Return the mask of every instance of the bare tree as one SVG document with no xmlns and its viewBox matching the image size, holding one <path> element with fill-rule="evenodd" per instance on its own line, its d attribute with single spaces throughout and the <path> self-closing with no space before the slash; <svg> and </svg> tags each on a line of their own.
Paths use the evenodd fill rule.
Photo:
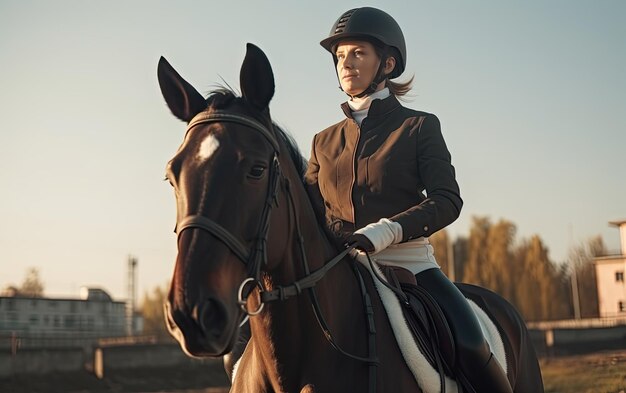
<svg viewBox="0 0 626 393">
<path fill-rule="evenodd" d="M 26 276 L 19 289 L 19 293 L 21 296 L 34 297 L 43 297 L 44 293 L 44 285 L 41 279 L 40 280 L 39 269 L 30 267 L 27 271 Z"/>
<path fill-rule="evenodd" d="M 569 254 L 570 276 L 576 273 L 576 280 L 572 280 L 576 286 L 572 292 L 578 294 L 579 299 L 574 299 L 572 304 L 579 304 L 581 317 L 595 317 L 599 316 L 597 291 L 597 286 L 595 270 L 593 263 L 594 258 L 602 255 L 606 255 L 606 248 L 600 235 L 588 239 L 585 243 L 576 246 L 571 249 Z"/>
<path fill-rule="evenodd" d="M 167 339 L 171 338 L 165 324 L 164 313 L 164 306 L 166 299 L 169 285 L 165 285 L 162 287 L 158 286 L 154 288 L 150 295 L 147 291 L 143 297 L 141 305 L 141 311 L 144 321 L 143 334 L 156 336 L 160 339 Z"/>
</svg>

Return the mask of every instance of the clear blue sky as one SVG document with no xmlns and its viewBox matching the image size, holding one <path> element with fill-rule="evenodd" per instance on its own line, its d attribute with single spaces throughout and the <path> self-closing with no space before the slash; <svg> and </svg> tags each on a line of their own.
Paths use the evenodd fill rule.
<svg viewBox="0 0 626 393">
<path fill-rule="evenodd" d="M 273 64 L 277 88 L 271 107 L 274 119 L 294 135 L 307 158 L 313 134 L 342 118 L 339 105 L 346 97 L 338 90 L 331 58 L 318 44 L 341 12 L 364 3 L 322 0 L 313 2 L 279 1 L 58 1 L 0 0 L 0 287 L 21 282 L 28 267 L 38 267 L 49 295 L 77 295 L 80 285 L 100 285 L 118 299 L 125 298 L 126 256 L 132 254 L 139 258 L 139 294 L 169 280 L 175 259 L 174 199 L 169 185 L 163 181 L 164 167 L 183 137 L 184 125 L 169 115 L 157 85 L 156 64 L 162 54 L 200 91 L 207 92 L 223 79 L 236 87 L 246 41 L 260 45 Z M 468 234 L 472 215 L 509 219 L 518 226 L 518 240 L 537 234 L 544 240 L 555 263 L 565 260 L 570 246 L 600 234 L 610 249 L 618 250 L 618 232 L 606 222 L 626 218 L 626 180 L 625 176 L 626 112 L 626 1 L 543 1 L 503 2 L 494 0 L 430 2 L 372 1 L 364 5 L 378 6 L 393 15 L 404 29 L 408 46 L 408 74 L 415 74 L 413 97 L 408 106 L 438 114 L 452 155 L 465 204 L 461 217 L 449 229 L 454 236 Z"/>
</svg>

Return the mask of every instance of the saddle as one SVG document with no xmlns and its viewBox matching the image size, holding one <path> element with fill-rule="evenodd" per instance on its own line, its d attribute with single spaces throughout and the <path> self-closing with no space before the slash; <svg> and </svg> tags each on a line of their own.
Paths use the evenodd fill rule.
<svg viewBox="0 0 626 393">
<path fill-rule="evenodd" d="M 388 283 L 400 299 L 405 320 L 419 348 L 433 368 L 439 371 L 442 378 L 444 373 L 449 376 L 456 377 L 455 368 L 456 351 L 453 335 L 442 310 L 432 296 L 423 288 L 418 286 L 414 274 L 408 270 L 397 266 L 379 265 Z"/>
</svg>

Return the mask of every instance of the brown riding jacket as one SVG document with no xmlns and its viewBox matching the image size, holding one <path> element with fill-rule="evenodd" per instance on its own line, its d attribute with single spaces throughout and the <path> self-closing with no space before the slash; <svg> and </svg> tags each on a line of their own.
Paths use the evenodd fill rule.
<svg viewBox="0 0 626 393">
<path fill-rule="evenodd" d="M 402 225 L 403 231 L 403 241 L 423 236 L 428 236 L 453 222 L 459 215 L 463 203 L 460 194 L 451 157 L 441 133 L 440 122 L 435 115 L 406 108 L 392 95 L 382 100 L 377 99 L 372 102 L 367 116 L 359 127 L 353 118 L 349 107 L 346 102 L 341 106 L 347 118 L 317 134 L 314 138 L 309 163 L 305 177 L 305 184 L 319 219 L 324 220 L 331 231 L 340 236 L 350 233 L 382 218 L 388 218 Z"/>
</svg>

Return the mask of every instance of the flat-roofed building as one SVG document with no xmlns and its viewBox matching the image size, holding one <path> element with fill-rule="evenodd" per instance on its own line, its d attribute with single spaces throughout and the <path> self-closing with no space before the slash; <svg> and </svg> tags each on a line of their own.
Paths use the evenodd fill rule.
<svg viewBox="0 0 626 393">
<path fill-rule="evenodd" d="M 99 288 L 82 288 L 80 298 L 56 298 L 19 296 L 19 292 L 13 296 L 0 296 L 0 333 L 14 333 L 31 335 L 89 337 L 111 337 L 125 335 L 125 302 L 115 301 L 103 290 Z"/>
<path fill-rule="evenodd" d="M 600 317 L 611 317 L 626 316 L 626 285 L 625 281 L 626 263 L 626 220 L 613 221 L 608 224 L 618 227 L 620 232 L 620 254 L 600 257 L 595 258 L 594 262 L 595 264 Z"/>
</svg>

